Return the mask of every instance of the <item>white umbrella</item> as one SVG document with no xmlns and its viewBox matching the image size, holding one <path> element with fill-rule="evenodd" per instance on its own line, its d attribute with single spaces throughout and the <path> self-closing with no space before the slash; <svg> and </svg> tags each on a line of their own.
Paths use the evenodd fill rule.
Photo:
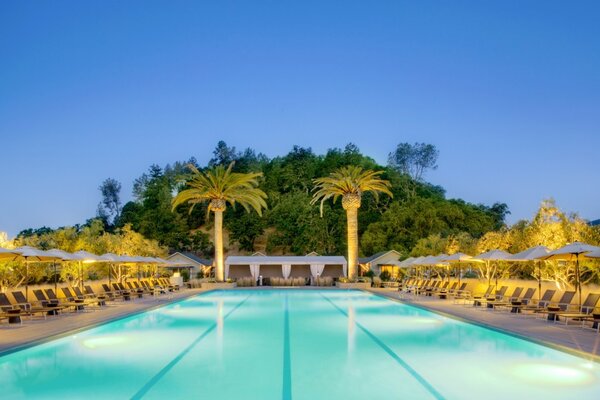
<svg viewBox="0 0 600 400">
<path fill-rule="evenodd" d="M 493 261 L 513 261 L 513 255 L 503 250 L 495 249 L 496 250 L 491 250 L 480 254 L 474 257 L 476 259 L 485 262 L 488 270 L 489 270 L 489 264 Z M 497 265 L 496 264 L 494 269 L 495 283 L 496 288 L 498 285 Z M 490 286 L 491 280 L 491 276 L 488 276 L 488 286 Z"/>
<path fill-rule="evenodd" d="M 76 261 L 80 260 L 80 257 L 74 254 L 58 249 L 52 249 L 47 251 L 47 253 L 52 254 L 60 258 L 59 260 L 60 262 L 67 261 Z M 56 262 L 53 262 L 54 272 L 54 289 L 56 293 L 57 291 L 57 277 Z"/>
<path fill-rule="evenodd" d="M 540 259 L 551 260 L 556 260 L 575 261 L 576 265 L 576 290 L 578 291 L 579 305 L 581 307 L 581 288 L 579 264 L 579 256 L 588 253 L 600 250 L 600 247 L 594 246 L 580 242 L 574 242 L 551 252 L 544 256 L 540 257 Z"/>
<path fill-rule="evenodd" d="M 469 255 L 459 252 L 445 257 L 442 257 L 442 261 L 446 263 L 453 264 L 457 264 L 459 270 L 458 275 L 458 283 L 460 286 L 461 274 L 461 263 L 482 262 L 482 261 Z"/>
<path fill-rule="evenodd" d="M 518 253 L 514 254 L 511 259 L 518 262 L 524 262 L 533 261 L 537 264 L 538 270 L 537 278 L 538 282 L 538 303 L 541 298 L 541 287 L 542 283 L 541 276 L 541 262 L 543 262 L 539 259 L 545 256 L 551 251 L 545 246 L 540 246 L 535 246 Z"/>
<path fill-rule="evenodd" d="M 80 268 L 80 288 L 83 292 L 83 279 L 84 281 L 83 272 L 83 263 L 87 264 L 91 263 L 102 262 L 104 261 L 101 256 L 88 252 L 84 250 L 81 250 L 74 253 L 73 254 L 78 257 L 79 264 Z"/>
<path fill-rule="evenodd" d="M 14 249 L 14 251 L 18 251 L 20 255 L 12 260 L 21 260 L 25 262 L 26 270 L 26 300 L 28 300 L 28 292 L 29 270 L 29 262 L 33 261 L 36 262 L 47 262 L 54 261 L 61 258 L 57 256 L 45 251 L 34 248 L 30 246 L 24 246 Z"/>
<path fill-rule="evenodd" d="M 585 253 L 584 257 L 587 258 L 594 258 L 592 259 L 600 258 L 600 248 L 599 250 L 595 250 L 588 253 Z"/>
<path fill-rule="evenodd" d="M 112 287 L 111 282 L 112 271 L 111 269 L 113 264 L 121 262 L 121 256 L 117 255 L 113 253 L 106 253 L 100 256 L 101 260 L 108 263 L 108 283 L 109 287 Z"/>
</svg>

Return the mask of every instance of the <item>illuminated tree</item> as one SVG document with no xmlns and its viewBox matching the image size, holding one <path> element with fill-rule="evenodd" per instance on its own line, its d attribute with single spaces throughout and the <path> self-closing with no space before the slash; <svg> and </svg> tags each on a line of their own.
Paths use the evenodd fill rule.
<svg viewBox="0 0 600 400">
<path fill-rule="evenodd" d="M 347 222 L 348 270 L 348 278 L 355 279 L 357 275 L 358 261 L 358 222 L 357 217 L 360 206 L 363 193 L 368 192 L 372 192 L 377 200 L 379 193 L 383 193 L 388 194 L 391 198 L 392 194 L 389 189 L 391 186 L 389 182 L 378 177 L 384 172 L 380 171 L 363 170 L 362 167 L 354 166 L 348 166 L 337 169 L 327 177 L 319 178 L 314 180 L 315 185 L 313 198 L 311 204 L 321 201 L 321 214 L 323 209 L 323 203 L 330 198 L 335 202 L 341 197 L 342 199 L 342 206 L 346 212 Z"/>
<path fill-rule="evenodd" d="M 190 212 L 196 204 L 208 202 L 207 213 L 214 212 L 214 226 L 215 257 L 216 269 L 216 278 L 219 282 L 224 280 L 223 248 L 223 216 L 227 203 L 234 207 L 238 202 L 248 213 L 252 208 L 260 215 L 267 206 L 265 200 L 268 196 L 258 187 L 258 179 L 263 173 L 232 173 L 233 162 L 226 168 L 220 164 L 206 172 L 202 172 L 192 165 L 188 165 L 192 172 L 191 179 L 186 182 L 186 188 L 178 193 L 172 202 L 173 209 L 182 204 L 191 203 Z"/>
</svg>

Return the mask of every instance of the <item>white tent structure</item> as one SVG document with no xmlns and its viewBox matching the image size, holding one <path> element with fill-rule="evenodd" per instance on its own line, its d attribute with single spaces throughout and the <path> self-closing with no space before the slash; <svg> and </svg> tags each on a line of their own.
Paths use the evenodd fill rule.
<svg viewBox="0 0 600 400">
<path fill-rule="evenodd" d="M 347 262 L 344 256 L 229 256 L 225 261 L 225 279 L 230 278 L 230 273 L 234 268 L 244 270 L 249 267 L 247 274 L 251 275 L 255 280 L 260 276 L 274 276 L 288 278 L 301 270 L 306 273 L 310 272 L 310 277 L 315 278 L 319 276 L 326 276 L 331 273 L 335 273 L 339 276 L 347 276 Z"/>
</svg>

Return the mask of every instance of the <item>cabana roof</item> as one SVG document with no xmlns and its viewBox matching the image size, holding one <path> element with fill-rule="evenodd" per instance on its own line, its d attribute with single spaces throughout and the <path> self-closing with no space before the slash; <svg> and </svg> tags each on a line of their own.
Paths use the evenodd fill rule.
<svg viewBox="0 0 600 400">
<path fill-rule="evenodd" d="M 346 257 L 340 256 L 229 256 L 225 261 L 225 265 L 281 265 L 285 264 L 292 265 L 309 265 L 313 264 L 336 265 L 347 265 Z"/>
</svg>

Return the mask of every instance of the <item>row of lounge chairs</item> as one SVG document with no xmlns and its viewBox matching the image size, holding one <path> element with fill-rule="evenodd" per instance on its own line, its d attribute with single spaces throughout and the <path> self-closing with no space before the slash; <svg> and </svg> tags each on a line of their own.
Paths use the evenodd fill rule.
<svg viewBox="0 0 600 400">
<path fill-rule="evenodd" d="M 141 298 L 146 294 L 156 296 L 167 294 L 180 289 L 176 286 L 172 285 L 167 279 L 161 278 L 160 279 L 120 282 L 113 282 L 111 287 L 107 284 L 102 284 L 103 293 L 96 293 L 90 285 L 84 286 L 83 291 L 78 287 L 63 287 L 59 289 L 63 297 L 59 298 L 53 289 L 34 289 L 32 292 L 35 299 L 27 299 L 21 290 L 11 292 L 14 301 L 10 300 L 6 293 L 0 293 L 0 321 L 5 319 L 10 323 L 22 323 L 22 317 L 46 316 L 59 314 L 64 311 L 71 311 L 78 312 L 106 306 L 107 302 L 126 301 L 136 297 Z"/>
<path fill-rule="evenodd" d="M 436 295 L 442 298 L 453 298 L 453 303 L 478 307 L 485 311 L 506 311 L 521 315 L 532 315 L 536 317 L 557 323 L 562 321 L 566 326 L 571 321 L 579 322 L 581 327 L 591 327 L 600 333 L 600 293 L 589 293 L 581 305 L 573 303 L 576 291 L 563 291 L 558 301 L 552 301 L 556 297 L 557 289 L 546 289 L 538 301 L 536 294 L 538 289 L 534 288 L 515 287 L 509 292 L 509 286 L 502 286 L 498 289 L 493 285 L 489 285 L 484 293 L 474 294 L 467 290 L 465 282 L 458 287 L 458 282 L 451 283 L 432 280 L 417 280 L 413 279 L 407 281 L 400 290 L 401 296 L 408 296 L 425 295 L 432 296 Z"/>
</svg>

